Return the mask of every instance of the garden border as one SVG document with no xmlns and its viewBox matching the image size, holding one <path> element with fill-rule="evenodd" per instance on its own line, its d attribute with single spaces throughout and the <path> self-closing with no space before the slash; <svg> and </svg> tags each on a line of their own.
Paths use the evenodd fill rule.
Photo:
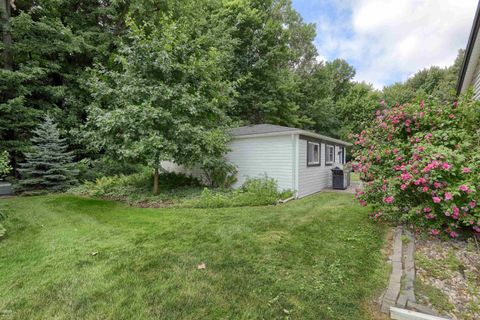
<svg viewBox="0 0 480 320">
<path fill-rule="evenodd" d="M 390 275 L 388 287 L 380 299 L 380 305 L 382 313 L 390 314 L 391 319 L 404 320 L 445 320 L 448 318 L 443 318 L 435 311 L 427 307 L 417 303 L 414 292 L 415 272 L 415 264 L 414 260 L 415 246 L 415 236 L 408 230 L 400 225 L 395 228 L 393 242 L 393 252 L 390 261 L 392 265 L 392 271 Z M 403 239 L 406 239 L 406 246 L 403 245 Z"/>
</svg>

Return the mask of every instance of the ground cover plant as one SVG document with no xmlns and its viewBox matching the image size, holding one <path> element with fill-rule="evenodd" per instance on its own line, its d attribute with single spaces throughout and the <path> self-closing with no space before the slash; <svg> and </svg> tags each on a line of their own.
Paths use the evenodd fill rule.
<svg viewBox="0 0 480 320">
<path fill-rule="evenodd" d="M 8 234 L 0 243 L 0 309 L 11 319 L 56 318 L 96 319 L 100 318 L 171 319 L 229 318 L 244 319 L 248 318 L 369 319 L 365 304 L 378 296 L 388 277 L 381 250 L 385 237 L 385 228 L 368 220 L 368 209 L 360 207 L 349 194 L 323 193 L 279 206 L 209 209 L 164 208 L 158 209 L 130 207 L 118 202 L 84 198 L 68 195 L 55 195 L 1 199 L 0 207 L 8 212 L 6 223 Z"/>
<path fill-rule="evenodd" d="M 372 204 L 375 210 L 372 216 L 376 218 L 384 218 L 411 224 L 434 235 L 447 235 L 451 237 L 457 237 L 462 229 L 480 235 L 480 211 L 479 207 L 480 177 L 480 132 L 477 127 L 480 122 L 480 104 L 468 96 L 458 102 L 443 104 L 436 101 L 422 101 L 388 107 L 378 112 L 375 122 L 357 136 L 355 156 L 356 164 L 355 168 L 365 182 L 365 191 L 359 192 L 358 197 L 361 204 Z"/>
<path fill-rule="evenodd" d="M 148 168 L 144 168 L 140 172 L 128 175 L 119 174 L 119 175 L 100 177 L 92 181 L 86 181 L 81 185 L 70 189 L 69 192 L 78 195 L 96 197 L 123 201 L 136 206 L 156 207 L 177 204 L 190 198 L 200 195 L 203 188 L 201 183 L 198 179 L 182 174 L 164 172 L 159 175 L 159 190 L 157 194 L 153 193 L 150 187 L 153 179 L 152 172 Z"/>
<path fill-rule="evenodd" d="M 161 173 L 159 177 L 159 194 L 154 194 L 149 187 L 153 178 L 151 171 L 146 168 L 142 172 L 129 175 L 123 175 L 107 176 L 84 182 L 82 185 L 72 188 L 69 192 L 78 195 L 96 197 L 123 201 L 135 206 L 147 207 L 174 206 L 202 208 L 213 208 L 268 205 L 275 204 L 280 200 L 293 196 L 293 192 L 289 190 L 279 191 L 277 183 L 274 179 L 266 177 L 248 179 L 241 187 L 235 190 L 228 188 L 206 188 L 199 179 L 179 173 L 167 172 Z"/>
</svg>

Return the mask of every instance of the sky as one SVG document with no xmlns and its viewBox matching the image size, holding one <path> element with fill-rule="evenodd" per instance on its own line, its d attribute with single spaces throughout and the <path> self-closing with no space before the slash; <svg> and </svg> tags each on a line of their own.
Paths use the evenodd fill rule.
<svg viewBox="0 0 480 320">
<path fill-rule="evenodd" d="M 293 0 L 293 6 L 302 16 L 305 22 L 316 24 L 317 35 L 315 43 L 320 59 L 327 60 L 342 58 L 355 67 L 356 71 L 355 80 L 370 83 L 378 89 L 398 81 L 404 81 L 421 69 L 436 65 L 443 67 L 453 64 L 459 49 L 465 48 L 472 25 L 478 0 Z"/>
</svg>

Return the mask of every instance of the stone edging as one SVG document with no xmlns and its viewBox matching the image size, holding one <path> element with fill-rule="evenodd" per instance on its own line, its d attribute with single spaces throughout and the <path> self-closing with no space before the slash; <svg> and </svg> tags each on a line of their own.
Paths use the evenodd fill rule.
<svg viewBox="0 0 480 320">
<path fill-rule="evenodd" d="M 390 314 L 390 307 L 407 309 L 415 311 L 429 315 L 439 317 L 438 313 L 423 305 L 417 304 L 414 292 L 415 272 L 414 251 L 415 253 L 415 240 L 413 234 L 408 230 L 402 226 L 397 226 L 394 231 L 393 248 L 393 252 L 390 260 L 392 265 L 392 271 L 389 279 L 389 283 L 387 288 L 380 301 L 382 313 Z M 407 240 L 407 244 L 403 246 L 402 236 Z"/>
</svg>

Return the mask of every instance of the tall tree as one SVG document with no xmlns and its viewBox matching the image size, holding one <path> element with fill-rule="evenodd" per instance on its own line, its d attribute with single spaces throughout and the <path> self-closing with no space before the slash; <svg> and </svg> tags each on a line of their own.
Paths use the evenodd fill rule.
<svg viewBox="0 0 480 320">
<path fill-rule="evenodd" d="M 77 171 L 74 167 L 73 158 L 73 154 L 67 151 L 68 146 L 65 139 L 60 138 L 60 133 L 56 125 L 51 117 L 47 116 L 44 121 L 34 131 L 34 136 L 31 140 L 32 144 L 31 150 L 26 153 L 26 162 L 21 164 L 20 172 L 21 176 L 19 184 L 23 190 L 31 193 L 35 193 L 47 191 L 54 192 L 63 191 L 77 182 L 75 178 Z"/>
<path fill-rule="evenodd" d="M 0 0 L 0 24 L 2 32 L 3 54 L 3 68 L 8 70 L 12 70 L 12 58 L 10 49 L 12 42 L 10 30 L 10 20 L 12 5 L 14 5 L 13 0 Z"/>
<path fill-rule="evenodd" d="M 55 118 L 63 120 L 59 124 L 59 129 L 66 134 L 69 142 L 77 142 L 73 133 L 78 130 L 85 117 L 85 107 L 88 103 L 89 94 L 81 84 L 81 80 L 86 76 L 86 69 L 96 63 L 108 64 L 111 53 L 115 49 L 124 28 L 122 24 L 128 8 L 127 2 L 112 0 L 103 1 L 89 0 L 81 1 L 67 0 L 63 1 L 47 0 L 27 0 L 16 2 L 17 8 L 13 11 L 9 21 L 11 38 L 10 50 L 2 49 L 3 53 L 10 52 L 12 60 L 9 68 L 0 70 L 0 149 L 10 149 L 14 168 L 22 158 L 22 154 L 28 147 L 33 128 L 41 121 L 43 115 L 48 111 Z M 84 153 L 84 146 L 77 144 L 72 146 L 79 156 Z M 3 5 L 13 3 L 13 0 L 1 0 Z"/>
<path fill-rule="evenodd" d="M 223 12 L 223 16 L 230 26 L 234 27 L 232 34 L 235 42 L 233 63 L 230 67 L 230 80 L 235 83 L 236 99 L 228 113 L 233 118 L 245 122 L 255 124 L 264 122 L 277 124 L 294 126 L 299 124 L 297 97 L 299 84 L 299 80 L 295 70 L 308 67 L 316 53 L 312 42 L 315 36 L 314 26 L 303 22 L 300 16 L 292 7 L 289 0 L 241 0 L 239 1 L 227 1 Z"/>
<path fill-rule="evenodd" d="M 419 98 L 428 97 L 437 98 L 444 102 L 452 101 L 456 99 L 456 86 L 464 54 L 464 50 L 459 50 L 458 54 L 452 66 L 442 68 L 434 66 L 420 70 L 403 83 L 399 82 L 392 85 L 388 86 L 383 89 L 383 97 L 388 105 L 402 104 L 412 101 L 415 97 Z"/>
<path fill-rule="evenodd" d="M 196 1 L 199 6 L 191 6 L 192 2 L 184 2 L 184 7 L 174 9 L 182 12 L 151 12 L 141 21 L 129 20 L 130 33 L 115 59 L 116 63 L 110 68 L 97 68 L 89 81 L 94 100 L 88 109 L 87 138 L 97 150 L 104 150 L 121 159 L 134 160 L 154 168 L 153 192 L 158 193 L 159 166 L 163 160 L 172 160 L 179 164 L 190 165 L 201 163 L 206 157 L 215 156 L 221 157 L 225 152 L 226 136 L 221 129 L 228 121 L 223 112 L 228 104 L 231 90 L 230 84 L 226 81 L 226 65 L 230 58 L 231 41 L 222 20 L 216 20 L 207 7 Z"/>
</svg>

